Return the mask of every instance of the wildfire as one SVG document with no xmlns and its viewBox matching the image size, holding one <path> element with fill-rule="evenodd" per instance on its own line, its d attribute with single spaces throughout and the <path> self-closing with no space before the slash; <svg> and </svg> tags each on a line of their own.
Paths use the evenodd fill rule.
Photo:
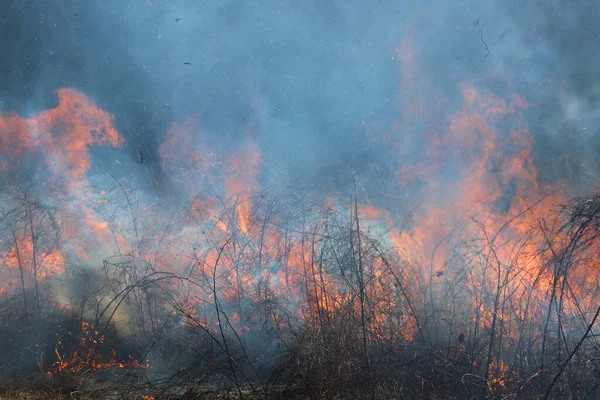
<svg viewBox="0 0 600 400">
<path fill-rule="evenodd" d="M 9 268 L 4 270 L 7 274 L 6 279 L 15 279 L 20 270 L 23 270 L 26 275 L 28 280 L 31 279 L 33 274 L 37 274 L 36 279 L 43 280 L 50 278 L 55 278 L 61 276 L 65 270 L 64 260 L 59 250 L 51 248 L 41 251 L 37 250 L 34 265 L 34 244 L 29 236 L 23 235 L 17 238 L 17 243 L 6 252 L 4 254 L 0 253 L 0 264 Z"/>
<path fill-rule="evenodd" d="M 240 229 L 243 233 L 247 233 L 250 226 L 251 205 L 250 200 L 247 196 L 253 193 L 258 188 L 257 177 L 257 168 L 260 163 L 260 153 L 254 142 L 250 140 L 242 151 L 230 160 L 231 172 L 225 183 L 227 196 L 234 199 L 237 203 L 236 211 L 238 224 Z M 246 194 L 241 197 L 240 194 Z"/>
<path fill-rule="evenodd" d="M 57 174 L 61 175 L 66 173 L 73 179 L 78 179 L 84 176 L 90 166 L 88 147 L 107 144 L 117 147 L 122 145 L 123 139 L 114 127 L 113 118 L 110 114 L 100 109 L 89 99 L 84 94 L 72 89 L 59 89 L 57 93 L 59 102 L 56 108 L 38 114 L 30 118 L 26 118 L 13 114 L 0 114 L 0 149 L 5 157 L 17 158 L 25 151 L 34 151 L 44 155 L 47 166 Z"/>
<path fill-rule="evenodd" d="M 63 344 L 63 340 L 60 338 L 55 347 L 55 354 L 58 360 L 48 372 L 54 375 L 67 372 L 74 374 L 116 368 L 123 369 L 127 368 L 140 369 L 145 369 L 149 368 L 149 362 L 141 363 L 130 355 L 127 361 L 119 361 L 114 349 L 110 349 L 110 359 L 105 359 L 102 357 L 98 347 L 108 342 L 104 335 L 98 332 L 93 324 L 83 321 L 81 324 L 81 331 L 77 346 L 70 357 L 65 354 L 61 354 L 60 348 Z M 72 331 L 67 333 L 72 336 Z"/>
<path fill-rule="evenodd" d="M 499 391 L 516 376 L 502 357 L 508 341 L 520 344 L 526 319 L 539 310 L 536 325 L 560 274 L 550 271 L 556 259 L 553 249 L 567 241 L 551 208 L 568 197 L 565 183 L 543 184 L 532 154 L 534 141 L 525 121 L 530 105 L 518 92 L 501 96 L 471 82 L 462 83 L 454 95 L 461 100 L 440 117 L 442 107 L 424 99 L 417 39 L 409 35 L 396 49 L 402 73 L 398 98 L 402 124 L 392 124 L 383 135 L 396 172 L 387 183 L 390 193 L 376 195 L 351 193 L 351 200 L 325 193 L 323 204 L 298 204 L 300 195 L 283 200 L 261 195 L 263 153 L 251 134 L 227 152 L 208 142 L 200 122 L 195 117 L 172 124 L 159 151 L 165 173 L 178 185 L 178 204 L 152 204 L 145 193 L 128 188 L 115 177 L 117 190 L 91 188 L 86 177 L 91 164 L 90 147 L 105 145 L 120 148 L 125 140 L 115 129 L 113 117 L 75 89 L 59 89 L 57 107 L 26 118 L 12 114 L 0 113 L 0 167 L 8 174 L 23 154 L 39 155 L 47 169 L 43 184 L 62 195 L 35 202 L 17 192 L 6 204 L 26 212 L 5 212 L 7 238 L 0 246 L 1 295 L 21 289 L 26 304 L 26 289 L 68 274 L 70 265 L 104 261 L 101 279 L 113 280 L 100 286 L 92 308 L 99 320 L 111 318 L 121 306 L 135 329 L 160 331 L 164 324 L 153 312 L 164 302 L 177 302 L 169 317 L 184 315 L 178 323 L 197 326 L 221 347 L 227 333 L 243 344 L 246 336 L 260 331 L 284 341 L 283 329 L 301 325 L 320 334 L 324 343 L 330 330 L 353 336 L 360 325 L 363 347 L 389 342 L 401 350 L 427 333 L 436 340 L 468 326 L 474 330 L 474 342 L 501 326 L 504 343 L 494 343 L 494 334 L 489 335 L 488 360 L 470 360 L 470 365 L 483 371 L 489 391 Z M 49 373 L 77 373 L 117 368 L 148 369 L 149 361 L 121 360 L 104 335 L 93 324 L 82 322 L 79 336 L 60 337 L 55 348 L 56 360 Z M 576 313 L 594 302 L 593 294 L 586 295 L 582 288 L 595 282 L 589 273 L 594 263 L 582 257 L 581 266 L 570 271 L 568 289 L 578 294 L 560 298 L 561 313 Z M 410 188 L 405 219 L 394 211 L 395 199 L 406 192 Z M 452 302 L 452 312 L 440 306 Z M 464 334 L 459 345 L 465 353 Z M 424 129 L 423 120 L 434 121 Z"/>
</svg>

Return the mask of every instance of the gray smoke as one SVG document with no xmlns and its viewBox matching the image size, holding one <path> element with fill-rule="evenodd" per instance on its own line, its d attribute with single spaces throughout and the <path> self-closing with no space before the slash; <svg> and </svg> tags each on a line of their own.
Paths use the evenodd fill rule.
<svg viewBox="0 0 600 400">
<path fill-rule="evenodd" d="M 420 129 L 444 128 L 444 122 L 462 100 L 458 87 L 465 80 L 501 97 L 518 91 L 532 104 L 525 121 L 535 138 L 534 156 L 543 181 L 566 177 L 585 189 L 594 183 L 599 170 L 597 163 L 600 84 L 597 53 L 599 5 L 592 1 L 425 1 L 307 1 L 243 1 L 85 0 L 4 0 L 0 6 L 0 108 L 27 114 L 51 107 L 57 102 L 53 91 L 60 87 L 74 87 L 94 99 L 100 107 L 115 115 L 117 127 L 126 138 L 125 153 L 131 160 L 129 174 L 139 174 L 159 191 L 171 190 L 161 164 L 158 148 L 171 124 L 194 115 L 202 128 L 202 140 L 225 154 L 251 135 L 263 153 L 262 182 L 282 184 L 291 182 L 311 188 L 329 187 L 351 168 L 366 180 L 376 181 L 398 169 L 397 158 L 383 141 L 388 125 L 403 120 L 403 107 L 415 97 L 399 90 L 401 75 L 397 51 L 400 40 L 411 34 L 416 45 L 416 87 L 425 107 Z M 113 170 L 112 157 L 99 150 L 96 161 Z M 418 158 L 426 143 L 411 143 L 406 153 Z M 377 123 L 369 135 L 364 134 L 364 122 Z M 144 170 L 135 164 L 141 153 L 147 163 Z M 441 111 L 437 97 L 444 98 Z"/>
</svg>

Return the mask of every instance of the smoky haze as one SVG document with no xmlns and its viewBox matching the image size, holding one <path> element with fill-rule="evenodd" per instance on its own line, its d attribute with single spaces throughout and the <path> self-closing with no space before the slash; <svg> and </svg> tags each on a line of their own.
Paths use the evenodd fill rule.
<svg viewBox="0 0 600 400">
<path fill-rule="evenodd" d="M 397 170 L 396 157 L 383 141 L 389 124 L 406 121 L 405 109 L 418 100 L 422 103 L 423 116 L 410 122 L 412 130 L 444 129 L 445 119 L 461 102 L 460 83 L 473 82 L 479 87 L 501 96 L 517 91 L 532 105 L 524 116 L 534 140 L 534 156 L 542 179 L 570 178 L 588 187 L 597 171 L 599 102 L 598 56 L 593 50 L 597 44 L 599 7 L 593 2 L 508 2 L 446 1 L 413 3 L 408 1 L 340 2 L 157 1 L 6 1 L 0 5 L 0 43 L 2 58 L 0 69 L 1 109 L 27 115 L 54 106 L 58 87 L 77 88 L 115 116 L 117 129 L 124 136 L 129 168 L 160 191 L 168 191 L 169 176 L 162 171 L 159 148 L 171 124 L 193 116 L 202 128 L 202 140 L 221 152 L 235 151 L 250 136 L 262 151 L 261 181 L 283 185 L 290 182 L 307 187 L 329 187 L 350 169 L 372 182 Z M 410 76 L 402 77 L 400 41 L 409 35 L 414 42 L 416 65 Z M 405 153 L 417 159 L 427 144 L 413 141 L 405 146 Z M 98 152 L 94 160 L 113 170 L 114 157 Z M 402 78 L 416 81 L 409 91 L 402 88 Z M 135 165 L 144 156 L 145 166 Z"/>
<path fill-rule="evenodd" d="M 242 331 L 257 360 L 270 365 L 283 347 L 278 324 L 287 319 L 285 338 L 296 337 L 296 330 L 331 298 L 337 301 L 327 312 L 362 310 L 348 327 L 362 320 L 364 354 L 368 365 L 365 288 L 373 283 L 372 298 L 392 299 L 390 332 L 415 323 L 416 330 L 399 335 L 410 344 L 421 332 L 417 318 L 422 309 L 436 341 L 444 328 L 435 308 L 448 302 L 443 291 L 458 282 L 479 293 L 466 277 L 467 270 L 482 274 L 481 295 L 492 306 L 488 264 L 477 259 L 496 244 L 486 236 L 494 230 L 503 243 L 522 243 L 533 255 L 526 263 L 509 252 L 493 256 L 505 259 L 506 278 L 515 269 L 531 278 L 549 265 L 547 236 L 538 216 L 559 225 L 555 206 L 596 186 L 600 172 L 600 72 L 597 42 L 600 37 L 600 4 L 590 1 L 444 0 L 303 1 L 81 0 L 1 0 L 0 5 L 0 275 L 0 297 L 8 293 L 26 335 L 1 320 L 17 345 L 34 349 L 22 364 L 35 369 L 39 360 L 37 331 L 48 335 L 43 352 L 48 366 L 61 366 L 69 351 L 56 348 L 60 325 L 49 318 L 45 328 L 28 324 L 32 315 L 42 322 L 45 309 L 61 314 L 65 309 L 113 330 L 112 336 L 130 340 L 140 361 L 150 360 L 156 373 L 179 371 L 188 350 L 173 353 L 169 340 L 189 337 L 204 325 L 219 329 L 222 343 Z M 527 290 L 546 291 L 518 275 L 510 275 L 522 303 Z M 458 311 L 470 325 L 469 306 L 479 314 L 484 304 L 461 298 Z M 373 279 L 365 282 L 361 247 L 368 248 Z M 477 363 L 489 374 L 495 330 L 492 326 L 487 365 Z M 223 332 L 220 313 L 233 318 Z M 205 313 L 206 321 L 192 320 L 194 310 Z M 498 258 L 497 295 L 499 300 L 501 263 Z M 460 333 L 452 324 L 447 343 Z M 585 289 L 592 305 L 596 291 Z M 562 230 L 549 223 L 549 233 Z M 409 296 L 422 303 L 409 304 Z"/>
</svg>

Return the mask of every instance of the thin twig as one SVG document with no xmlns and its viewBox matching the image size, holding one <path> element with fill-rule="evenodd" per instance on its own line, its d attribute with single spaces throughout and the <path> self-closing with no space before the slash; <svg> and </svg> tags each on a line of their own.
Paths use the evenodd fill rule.
<svg viewBox="0 0 600 400">
<path fill-rule="evenodd" d="M 480 35 L 480 40 L 484 46 L 486 51 L 486 56 L 483 58 L 487 59 L 489 57 L 490 53 L 490 51 L 486 42 L 485 43 L 483 32 L 480 25 L 480 21 L 481 15 L 477 18 L 476 22 Z"/>
</svg>

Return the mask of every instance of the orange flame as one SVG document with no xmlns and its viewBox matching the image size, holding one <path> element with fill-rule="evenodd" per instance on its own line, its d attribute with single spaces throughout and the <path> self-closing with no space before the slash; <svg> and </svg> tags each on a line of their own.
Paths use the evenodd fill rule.
<svg viewBox="0 0 600 400">
<path fill-rule="evenodd" d="M 15 158 L 27 151 L 42 151 L 46 154 L 45 161 L 49 168 L 59 174 L 67 173 L 71 179 L 77 179 L 82 177 L 90 167 L 90 162 L 88 148 L 95 145 L 109 144 L 115 147 L 120 147 L 124 141 L 115 129 L 112 116 L 99 108 L 83 94 L 73 89 L 59 89 L 57 93 L 59 102 L 56 108 L 38 114 L 30 118 L 23 118 L 17 115 L 0 113 L 0 150 L 7 156 Z"/>
</svg>

